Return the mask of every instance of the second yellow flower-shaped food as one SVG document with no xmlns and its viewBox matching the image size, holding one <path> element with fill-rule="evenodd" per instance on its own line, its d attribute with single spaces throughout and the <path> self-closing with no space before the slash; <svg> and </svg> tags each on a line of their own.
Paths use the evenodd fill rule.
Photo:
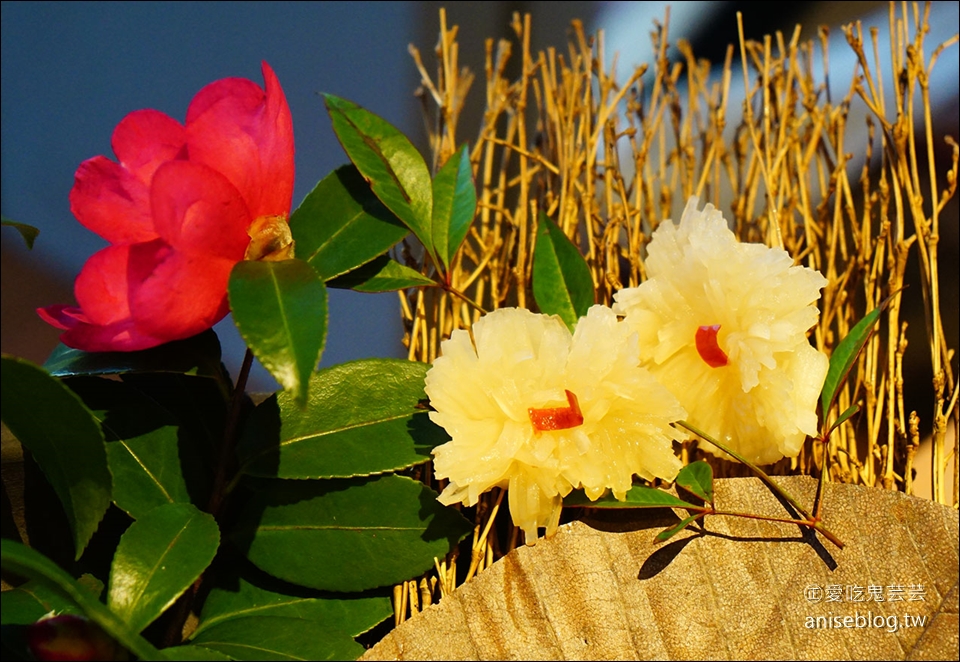
<svg viewBox="0 0 960 662">
<path fill-rule="evenodd" d="M 773 462 L 784 456 L 796 456 L 806 436 L 817 434 L 816 403 L 827 372 L 828 358 L 810 345 L 805 333 L 817 322 L 819 313 L 815 305 L 827 280 L 817 271 L 793 264 L 792 258 L 783 250 L 738 241 L 717 209 L 708 203 L 702 212 L 697 209 L 698 199 L 690 198 L 679 225 L 667 221 L 657 228 L 649 245 L 646 263 L 648 279 L 638 287 L 621 290 L 615 297 L 616 309 L 639 336 L 642 363 L 676 396 L 689 413 L 689 421 L 759 465 Z"/>
</svg>

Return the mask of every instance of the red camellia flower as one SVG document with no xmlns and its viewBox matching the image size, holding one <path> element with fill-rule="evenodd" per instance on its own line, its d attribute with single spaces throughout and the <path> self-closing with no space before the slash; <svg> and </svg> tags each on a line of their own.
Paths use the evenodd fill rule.
<svg viewBox="0 0 960 662">
<path fill-rule="evenodd" d="M 64 615 L 45 617 L 27 628 L 27 642 L 31 653 L 37 660 L 56 661 L 77 661 L 126 659 L 125 651 L 97 625 L 80 616 L 63 614 Z"/>
<path fill-rule="evenodd" d="M 260 258 L 289 243 L 288 219 L 294 183 L 294 146 L 291 115 L 283 92 L 273 70 L 263 62 L 264 90 L 248 79 L 228 78 L 207 85 L 191 100 L 184 125 L 157 110 L 141 110 L 128 114 L 113 131 L 112 146 L 119 163 L 99 155 L 80 164 L 70 196 L 71 210 L 79 221 L 112 244 L 89 258 L 74 284 L 78 307 L 58 305 L 37 309 L 43 320 L 65 331 L 60 338 L 65 345 L 87 351 L 128 351 L 145 349 L 200 333 L 221 320 L 229 310 L 226 292 L 231 269 L 239 260 Z"/>
</svg>

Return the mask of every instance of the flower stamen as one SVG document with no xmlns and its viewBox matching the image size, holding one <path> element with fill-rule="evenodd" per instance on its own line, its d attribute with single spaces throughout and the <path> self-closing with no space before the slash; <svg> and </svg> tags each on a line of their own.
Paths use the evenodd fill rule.
<svg viewBox="0 0 960 662">
<path fill-rule="evenodd" d="M 696 333 L 696 348 L 701 358 L 711 367 L 716 368 L 728 365 L 728 357 L 724 351 L 718 346 L 717 337 L 721 324 L 700 326 Z"/>
<path fill-rule="evenodd" d="M 286 215 L 265 215 L 255 219 L 248 229 L 247 233 L 251 239 L 246 250 L 244 259 L 256 261 L 282 261 L 294 258 L 294 242 Z"/>
<path fill-rule="evenodd" d="M 582 425 L 584 420 L 576 395 L 569 390 L 565 390 L 568 406 L 564 407 L 528 408 L 528 414 L 535 430 L 538 432 L 568 429 Z"/>
</svg>

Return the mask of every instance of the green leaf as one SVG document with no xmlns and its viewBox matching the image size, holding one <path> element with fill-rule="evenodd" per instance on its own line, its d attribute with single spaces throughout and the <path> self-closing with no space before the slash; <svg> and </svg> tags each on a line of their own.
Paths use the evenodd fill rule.
<svg viewBox="0 0 960 662">
<path fill-rule="evenodd" d="M 111 568 L 108 590 L 107 605 L 136 632 L 141 631 L 158 617 L 194 582 L 213 560 L 219 545 L 219 529 L 213 517 L 189 504 L 167 504 L 154 509 L 133 523 L 121 537 Z"/>
<path fill-rule="evenodd" d="M 345 660 L 358 658 L 365 650 L 348 635 L 324 623 L 298 618 L 271 616 L 251 616 L 227 621 L 206 630 L 194 638 L 194 644 L 222 653 L 238 660 Z"/>
<path fill-rule="evenodd" d="M 674 481 L 677 486 L 682 488 L 702 499 L 706 502 L 712 504 L 714 500 L 712 467 L 706 462 L 701 460 L 687 465 L 682 468 Z"/>
<path fill-rule="evenodd" d="M 193 374 L 221 378 L 221 349 L 215 331 L 209 330 L 185 340 L 175 341 L 150 349 L 133 352 L 85 352 L 67 347 L 61 343 L 52 353 L 43 366 L 52 376 L 63 377 L 86 375 L 106 375 L 149 372 L 167 372 Z"/>
<path fill-rule="evenodd" d="M 437 173 L 433 181 L 433 202 L 432 239 L 437 256 L 445 267 L 449 268 L 454 256 L 467 234 L 476 212 L 477 199 L 467 144 L 463 145 L 458 153 L 451 156 L 446 163 Z"/>
<path fill-rule="evenodd" d="M 326 93 L 325 103 L 338 139 L 353 163 L 368 182 L 376 195 L 420 240 L 432 256 L 436 257 L 432 235 L 433 192 L 429 170 L 421 155 L 405 136 L 388 122 L 351 102 Z"/>
<path fill-rule="evenodd" d="M 828 371 L 821 394 L 821 407 L 824 423 L 842 385 L 845 381 L 860 352 L 872 333 L 881 313 L 896 294 L 889 297 L 856 324 L 834 350 L 830 358 Z"/>
<path fill-rule="evenodd" d="M 0 645 L 2 645 L 4 660 L 17 659 L 33 660 L 33 656 L 29 652 L 27 640 L 28 627 L 46 615 L 83 615 L 82 610 L 71 600 L 63 595 L 61 591 L 45 582 L 31 579 L 16 588 L 4 591 L 0 609 Z M 91 575 L 85 574 L 77 581 L 81 588 L 87 589 L 92 599 L 96 600 L 102 591 L 103 583 Z"/>
<path fill-rule="evenodd" d="M 328 286 L 333 288 L 352 289 L 357 291 L 370 293 L 394 291 L 411 287 L 436 286 L 437 283 L 416 271 L 384 255 L 377 258 L 360 267 L 327 282 Z"/>
<path fill-rule="evenodd" d="M 83 611 L 71 600 L 63 595 L 61 591 L 53 587 L 44 581 L 31 580 L 14 589 L 3 592 L 3 597 L 0 603 L 0 622 L 4 625 L 28 625 L 35 622 L 48 613 L 65 614 L 79 614 Z"/>
<path fill-rule="evenodd" d="M 537 305 L 542 313 L 559 315 L 572 330 L 575 326 L 577 319 L 585 315 L 590 306 L 594 304 L 594 286 L 587 263 L 576 246 L 572 243 L 554 222 L 541 212 L 534 252 L 533 271 L 533 292 Z"/>
<path fill-rule="evenodd" d="M 281 392 L 261 403 L 251 415 L 238 449 L 245 473 L 256 476 L 305 479 L 361 476 L 397 470 L 427 461 L 433 448 L 449 440 L 444 431 L 430 421 L 427 413 L 419 408 L 419 402 L 425 398 L 424 381 L 429 365 L 400 359 L 367 359 L 345 363 L 319 371 L 311 377 L 310 394 L 306 407 L 301 408 L 291 395 Z"/>
<path fill-rule="evenodd" d="M 166 660 L 187 662 L 196 661 L 212 661 L 212 662 L 233 660 L 234 658 L 210 648 L 206 648 L 202 646 L 188 645 L 181 645 L 165 648 L 162 652 Z"/>
<path fill-rule="evenodd" d="M 859 411 L 860 407 L 856 404 L 849 407 L 839 416 L 835 422 L 831 425 L 830 430 L 831 433 L 837 428 L 844 422 Z"/>
<path fill-rule="evenodd" d="M 380 202 L 355 166 L 345 165 L 332 172 L 317 184 L 291 216 L 290 225 L 298 256 L 310 263 L 324 281 L 348 272 L 384 253 L 409 233 L 409 229 Z"/>
<path fill-rule="evenodd" d="M 269 481 L 270 487 L 252 497 L 240 517 L 235 538 L 252 562 L 267 573 L 292 583 L 322 590 L 349 592 L 390 585 L 417 576 L 433 566 L 435 557 L 443 559 L 472 528 L 472 524 L 453 509 L 442 506 L 437 500 L 437 493 L 416 481 L 395 474 L 362 480 L 289 481 Z"/>
<path fill-rule="evenodd" d="M 40 553 L 14 541 L 3 539 L 0 543 L 0 553 L 3 570 L 19 575 L 25 578 L 37 580 L 58 591 L 67 599 L 78 606 L 86 616 L 141 660 L 156 660 L 163 659 L 161 653 L 123 622 L 120 617 L 108 609 L 90 594 L 89 590 L 81 585 L 55 564 Z"/>
<path fill-rule="evenodd" d="M 77 396 L 58 380 L 30 362 L 7 356 L 2 356 L 2 420 L 14 435 L 32 454 L 61 501 L 72 531 L 76 558 L 80 557 L 111 502 L 111 477 L 108 467 L 103 435 L 97 420 Z"/>
<path fill-rule="evenodd" d="M 105 588 L 104 584 L 100 579 L 89 573 L 83 573 L 77 580 L 78 584 L 89 592 L 92 597 L 99 600 Z"/>
<path fill-rule="evenodd" d="M 655 538 L 656 541 L 663 542 L 679 533 L 702 516 L 702 513 L 698 513 L 687 517 L 682 520 L 676 525 L 659 533 Z"/>
<path fill-rule="evenodd" d="M 612 494 L 608 493 L 593 501 L 588 498 L 582 490 L 573 490 L 562 500 L 565 507 L 573 506 L 591 508 L 698 508 L 698 506 L 682 500 L 666 491 L 642 485 L 635 485 L 626 493 L 624 502 L 617 500 Z"/>
<path fill-rule="evenodd" d="M 29 626 L 48 614 L 82 614 L 82 610 L 58 590 L 41 581 L 31 580 L 14 589 L 4 591 L 0 603 L 0 641 L 2 647 L 4 660 L 29 660 L 34 659 L 29 651 L 27 635 Z"/>
<path fill-rule="evenodd" d="M 79 395 L 99 420 L 107 440 L 106 449 L 110 470 L 113 476 L 113 502 L 133 518 L 138 519 L 157 506 L 172 503 L 205 503 L 209 495 L 209 478 L 204 470 L 202 448 L 181 425 L 176 415 L 130 383 L 93 377 L 78 377 L 68 380 L 68 386 Z"/>
<path fill-rule="evenodd" d="M 249 577 L 231 575 L 225 578 L 222 567 L 218 573 L 218 583 L 205 599 L 199 625 L 193 636 L 197 636 L 208 628 L 228 620 L 252 616 L 276 616 L 301 618 L 324 624 L 353 636 L 361 634 L 394 614 L 391 600 L 386 595 L 374 595 L 326 594 L 280 581 L 251 567 L 245 571 Z"/>
<path fill-rule="evenodd" d="M 327 294 L 325 286 L 316 271 L 308 263 L 298 260 L 289 260 L 280 262 L 241 261 L 236 264 L 231 274 L 228 289 L 231 308 L 236 325 L 248 346 L 271 374 L 301 405 L 306 402 L 308 381 L 318 362 L 325 342 L 327 323 Z"/>
<path fill-rule="evenodd" d="M 14 221 L 6 217 L 2 217 L 0 220 L 3 226 L 12 227 L 18 231 L 24 240 L 29 250 L 32 249 L 36 238 L 40 232 L 37 228 L 30 225 Z"/>
</svg>

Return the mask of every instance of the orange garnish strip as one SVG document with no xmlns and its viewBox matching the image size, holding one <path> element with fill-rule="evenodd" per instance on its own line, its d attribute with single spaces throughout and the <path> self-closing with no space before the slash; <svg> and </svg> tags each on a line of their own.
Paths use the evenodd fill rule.
<svg viewBox="0 0 960 662">
<path fill-rule="evenodd" d="M 721 325 L 710 325 L 700 326 L 696 333 L 696 348 L 701 358 L 711 367 L 721 367 L 728 364 L 728 357 L 719 346 L 717 340 L 717 336 Z"/>
<path fill-rule="evenodd" d="M 568 407 L 532 408 L 528 408 L 528 414 L 535 430 L 539 432 L 560 430 L 573 428 L 583 424 L 584 419 L 576 395 L 569 390 L 565 390 L 568 402 Z"/>
</svg>

